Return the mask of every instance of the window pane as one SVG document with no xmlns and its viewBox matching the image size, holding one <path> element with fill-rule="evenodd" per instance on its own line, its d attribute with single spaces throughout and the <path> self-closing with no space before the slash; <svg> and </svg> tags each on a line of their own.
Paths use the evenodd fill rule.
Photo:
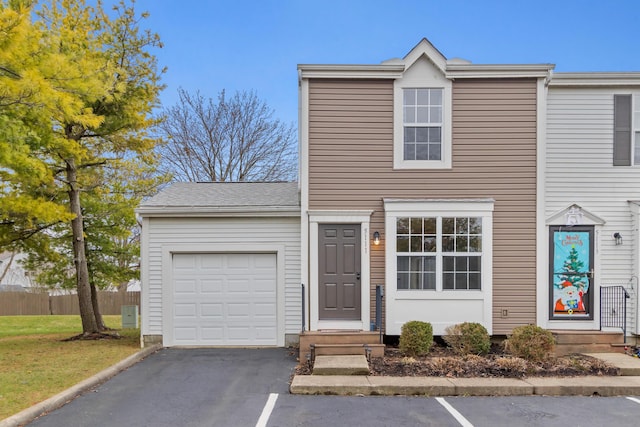
<svg viewBox="0 0 640 427">
<path fill-rule="evenodd" d="M 409 276 L 409 289 L 420 289 L 421 286 L 420 281 L 421 273 L 410 273 Z"/>
<path fill-rule="evenodd" d="M 441 160 L 441 148 L 439 144 L 430 144 L 429 147 L 429 156 L 428 160 Z"/>
<path fill-rule="evenodd" d="M 455 222 L 454 218 L 443 218 L 442 221 L 442 233 L 445 234 L 454 234 L 454 226 Z"/>
<path fill-rule="evenodd" d="M 433 105 L 442 105 L 442 96 L 443 90 L 441 89 L 431 89 L 430 92 L 430 104 Z"/>
<path fill-rule="evenodd" d="M 471 271 L 480 272 L 481 264 L 480 259 L 481 261 L 481 257 L 477 256 L 472 256 L 467 258 L 469 258 L 469 271 Z"/>
<path fill-rule="evenodd" d="M 400 272 L 404 272 L 409 271 L 409 257 L 405 256 L 398 256 L 397 259 L 397 271 Z"/>
<path fill-rule="evenodd" d="M 482 225 L 482 218 L 469 218 L 469 233 L 472 234 L 481 234 L 482 230 L 481 223 Z"/>
<path fill-rule="evenodd" d="M 481 289 L 481 274 L 479 273 L 470 273 L 469 276 L 469 289 L 472 289 L 477 290 Z"/>
<path fill-rule="evenodd" d="M 462 256 L 458 257 L 455 257 L 455 270 L 459 272 L 466 271 L 467 271 L 467 257 L 463 257 Z"/>
<path fill-rule="evenodd" d="M 436 258 L 434 257 L 423 257 L 424 269 L 424 271 L 430 272 L 434 272 L 435 274 L 436 268 Z"/>
<path fill-rule="evenodd" d="M 410 271 L 413 272 L 421 272 L 422 270 L 422 257 L 415 256 L 411 256 L 413 257 L 410 257 Z"/>
<path fill-rule="evenodd" d="M 422 234 L 422 229 L 423 219 L 421 218 L 411 218 L 411 234 L 415 235 L 420 234 Z"/>
<path fill-rule="evenodd" d="M 455 289 L 460 289 L 465 290 L 463 289 L 468 289 L 467 277 L 467 273 L 456 273 L 455 276 Z"/>
<path fill-rule="evenodd" d="M 434 237 L 425 237 L 424 240 L 424 252 L 436 252 L 437 250 L 436 239 L 435 235 Z"/>
<path fill-rule="evenodd" d="M 411 236 L 411 244 L 410 251 L 413 252 L 422 252 L 422 237 L 420 236 Z"/>
<path fill-rule="evenodd" d="M 469 252 L 481 252 L 482 250 L 482 240 L 480 236 L 474 236 L 469 238 Z"/>
<path fill-rule="evenodd" d="M 403 112 L 403 117 L 404 123 L 415 123 L 415 108 L 413 107 L 404 107 Z"/>
<path fill-rule="evenodd" d="M 430 234 L 435 235 L 436 233 L 436 218 L 425 218 L 424 221 L 424 233 L 426 234 Z"/>
<path fill-rule="evenodd" d="M 446 272 L 450 272 L 454 271 L 454 267 L 455 257 L 450 256 L 446 256 L 444 257 L 443 258 L 443 270 Z"/>
<path fill-rule="evenodd" d="M 415 154 L 415 145 L 413 144 L 405 144 L 404 147 L 404 160 L 414 160 L 416 159 Z"/>
<path fill-rule="evenodd" d="M 397 276 L 397 289 L 408 289 L 409 287 L 409 273 L 398 273 Z"/>
<path fill-rule="evenodd" d="M 396 247 L 397 252 L 409 252 L 409 237 L 407 236 L 398 236 L 397 239 L 397 249 Z"/>
<path fill-rule="evenodd" d="M 417 94 L 417 104 L 420 105 L 428 105 L 429 103 L 429 94 L 430 90 L 428 89 L 418 89 L 416 90 Z"/>
<path fill-rule="evenodd" d="M 439 127 L 429 127 L 428 130 L 429 134 L 428 138 L 429 142 L 441 142 L 441 128 Z"/>
<path fill-rule="evenodd" d="M 416 110 L 416 122 L 419 123 L 428 123 L 433 122 L 429 120 L 429 112 L 430 108 L 428 107 L 417 107 Z"/>
<path fill-rule="evenodd" d="M 429 145 L 427 144 L 418 144 L 417 143 L 416 148 L 415 160 L 429 160 Z"/>
<path fill-rule="evenodd" d="M 409 218 L 398 218 L 397 221 L 397 231 L 396 229 L 397 234 L 409 234 Z"/>
<path fill-rule="evenodd" d="M 416 140 L 416 127 L 405 127 L 404 130 L 404 142 L 415 142 Z"/>
<path fill-rule="evenodd" d="M 418 142 L 428 142 L 430 128 L 426 127 L 416 127 L 415 130 L 415 141 Z"/>
<path fill-rule="evenodd" d="M 464 236 L 456 236 L 456 252 L 468 252 L 468 237 Z"/>
<path fill-rule="evenodd" d="M 416 97 L 416 89 L 404 89 L 404 105 L 415 105 Z"/>
<path fill-rule="evenodd" d="M 468 218 L 456 218 L 456 234 L 468 234 Z"/>
<path fill-rule="evenodd" d="M 452 273 L 444 273 L 443 276 L 443 289 L 447 290 L 451 290 L 454 289 L 454 274 Z"/>
<path fill-rule="evenodd" d="M 442 251 L 445 252 L 453 252 L 454 250 L 454 246 L 455 240 L 453 236 L 443 236 L 442 239 Z"/>
<path fill-rule="evenodd" d="M 430 107 L 429 110 L 429 123 L 442 123 L 442 108 L 440 107 Z"/>
<path fill-rule="evenodd" d="M 427 272 L 423 274 L 423 289 L 431 290 L 435 290 L 436 288 L 436 274 L 434 273 Z"/>
</svg>

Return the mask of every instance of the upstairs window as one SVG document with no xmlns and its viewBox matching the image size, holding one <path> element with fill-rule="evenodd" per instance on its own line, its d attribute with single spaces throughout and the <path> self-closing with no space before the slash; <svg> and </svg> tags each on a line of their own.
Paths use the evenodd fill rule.
<svg viewBox="0 0 640 427">
<path fill-rule="evenodd" d="M 442 160 L 442 133 L 443 111 L 443 89 L 435 88 L 404 88 L 403 93 L 403 115 L 404 137 L 403 158 L 410 161 L 417 160 L 438 161 Z"/>
</svg>

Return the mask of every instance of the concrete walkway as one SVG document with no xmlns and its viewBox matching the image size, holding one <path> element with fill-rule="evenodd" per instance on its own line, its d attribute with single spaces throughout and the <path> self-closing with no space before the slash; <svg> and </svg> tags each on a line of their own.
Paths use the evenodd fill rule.
<svg viewBox="0 0 640 427">
<path fill-rule="evenodd" d="M 603 396 L 640 395 L 640 359 L 617 353 L 589 354 L 619 368 L 621 376 L 550 377 L 535 377 L 523 379 L 501 378 L 459 378 L 425 377 L 342 376 L 307 375 L 295 376 L 290 387 L 290 393 L 295 394 L 371 395 L 414 395 L 437 396 L 511 396 L 534 395 L 561 396 Z"/>
</svg>

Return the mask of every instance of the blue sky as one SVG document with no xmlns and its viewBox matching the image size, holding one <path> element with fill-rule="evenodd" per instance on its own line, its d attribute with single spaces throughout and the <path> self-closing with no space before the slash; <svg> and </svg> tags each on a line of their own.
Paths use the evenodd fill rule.
<svg viewBox="0 0 640 427">
<path fill-rule="evenodd" d="M 164 107 L 176 104 L 178 87 L 215 98 L 220 91 L 253 90 L 275 111 L 275 117 L 287 122 L 297 123 L 297 64 L 375 64 L 394 57 L 402 57 L 425 36 L 448 58 L 460 57 L 478 63 L 554 63 L 557 71 L 640 71 L 640 24 L 640 1 L 636 0 L 439 0 L 254 0 L 136 0 L 136 10 L 151 12 L 144 26 L 160 34 L 165 47 L 157 52 L 159 65 L 169 67 L 163 79 L 167 87 L 161 98 Z"/>
</svg>

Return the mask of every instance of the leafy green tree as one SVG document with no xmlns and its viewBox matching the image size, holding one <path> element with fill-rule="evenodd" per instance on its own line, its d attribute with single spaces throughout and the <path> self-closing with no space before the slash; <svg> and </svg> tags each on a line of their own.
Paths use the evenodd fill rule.
<svg viewBox="0 0 640 427">
<path fill-rule="evenodd" d="M 44 218 L 43 225 L 28 236 L 34 237 L 24 244 L 34 252 L 50 256 L 53 261 L 69 258 L 73 259 L 72 273 L 77 290 L 84 335 L 90 335 L 103 329 L 95 292 L 98 274 L 91 275 L 89 264 L 90 252 L 98 243 L 97 222 L 90 217 L 99 218 L 113 206 L 106 207 L 111 200 L 99 192 L 114 190 L 102 180 L 108 179 L 108 170 L 119 171 L 125 161 L 136 159 L 139 165 L 154 165 L 153 150 L 158 141 L 147 133 L 155 123 L 152 114 L 162 87 L 153 49 L 161 46 L 157 35 L 139 28 L 140 21 L 147 14 L 137 15 L 133 2 L 120 1 L 110 14 L 104 11 L 101 1 L 90 7 L 84 0 L 50 0 L 42 3 L 34 15 L 31 3 L 16 1 L 3 2 L 2 8 L 16 24 L 7 25 L 17 40 L 25 27 L 23 44 L 7 42 L 5 47 L 19 56 L 24 44 L 33 50 L 26 61 L 13 61 L 10 73 L 0 74 L 0 85 L 19 83 L 10 94 L 6 115 L 16 129 L 17 139 L 33 134 L 33 140 L 23 148 L 18 144 L 9 146 L 9 159 L 21 151 L 28 151 L 27 157 L 36 159 L 34 169 L 40 173 L 39 181 L 48 184 L 43 187 L 34 183 L 27 170 L 16 161 L 5 161 L 0 165 L 11 173 L 14 183 L 5 193 L 34 198 L 44 191 L 44 196 L 59 215 Z M 12 221 L 16 214 L 18 203 L 8 199 L 3 208 L 2 217 Z M 25 236 L 26 224 L 12 223 L 7 228 L 12 228 L 14 242 Z M 130 198 L 123 202 L 132 215 L 138 199 Z M 26 21 L 26 16 L 34 17 L 30 25 Z M 61 227 L 63 220 L 68 228 Z M 47 228 L 47 233 L 37 232 Z"/>
</svg>

